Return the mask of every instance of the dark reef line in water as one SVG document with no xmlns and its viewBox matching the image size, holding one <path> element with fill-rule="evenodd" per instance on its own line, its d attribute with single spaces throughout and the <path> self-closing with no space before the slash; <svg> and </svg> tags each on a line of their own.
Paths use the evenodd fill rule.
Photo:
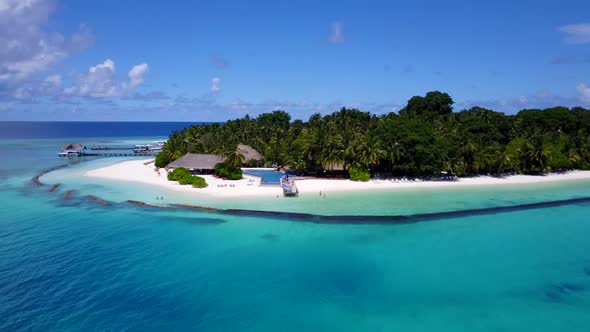
<svg viewBox="0 0 590 332">
<path fill-rule="evenodd" d="M 53 192 L 58 189 L 61 184 L 62 183 L 58 183 L 53 185 L 52 185 L 50 189 L 49 188 L 49 192 Z"/>
<path fill-rule="evenodd" d="M 78 163 L 79 163 L 84 161 L 77 161 L 73 163 L 64 164 L 52 167 L 44 170 L 32 177 L 31 181 L 37 186 L 44 186 L 45 184 L 40 181 L 40 177 L 41 177 L 46 174 L 56 170 L 62 169 Z M 60 184 L 59 183 L 54 185 L 55 188 L 52 187 L 53 190 L 50 191 L 55 191 Z"/>
<path fill-rule="evenodd" d="M 404 224 L 444 219 L 512 212 L 535 209 L 548 208 L 575 204 L 590 203 L 590 197 L 543 202 L 485 208 L 463 210 L 442 212 L 407 215 L 347 215 L 321 215 L 301 213 L 264 211 L 254 210 L 242 210 L 234 209 L 220 210 L 219 212 L 225 214 L 258 217 L 264 217 L 288 219 L 317 223 L 334 223 L 341 224 L 345 223 L 354 224 L 369 224 L 373 223 L 380 224 Z"/>
<path fill-rule="evenodd" d="M 175 209 L 195 210 L 215 213 L 227 215 L 233 215 L 251 217 L 272 218 L 315 223 L 348 224 L 405 224 L 436 220 L 503 213 L 537 209 L 557 207 L 567 205 L 590 203 L 590 197 L 577 198 L 544 202 L 484 208 L 453 211 L 407 215 L 323 215 L 289 212 L 235 209 L 220 209 L 208 207 L 185 204 L 180 204 L 158 205 L 136 200 L 128 200 L 123 203 L 141 208 L 160 209 Z M 92 202 L 104 206 L 116 206 L 112 203 L 94 195 L 86 195 L 85 197 Z M 69 199 L 76 190 L 70 190 L 62 196 L 63 201 Z"/>
<path fill-rule="evenodd" d="M 555 207 L 566 205 L 590 203 L 590 197 L 585 197 L 581 198 L 577 198 L 544 202 L 484 208 L 442 212 L 407 215 L 384 215 L 380 216 L 366 215 L 322 215 L 302 213 L 236 209 L 218 209 L 182 204 L 172 204 L 176 207 L 188 209 L 195 209 L 216 212 L 222 214 L 255 217 L 260 217 L 284 219 L 316 223 L 353 224 L 404 224 L 444 219 L 512 212 Z"/>
<path fill-rule="evenodd" d="M 219 209 L 210 207 L 200 206 L 185 204 L 181 204 L 175 203 L 177 204 L 169 204 L 172 206 L 179 208 L 196 210 L 207 211 L 224 211 Z"/>
<path fill-rule="evenodd" d="M 144 207 L 154 208 L 161 209 L 169 209 L 171 208 L 170 206 L 151 204 L 146 202 L 134 200 L 127 200 L 126 203 L 137 206 Z"/>
<path fill-rule="evenodd" d="M 50 172 L 67 167 L 70 165 L 68 164 L 64 164 L 62 165 L 61 165 L 46 169 L 47 170 L 42 171 L 36 175 L 31 179 L 33 183 L 37 186 L 44 186 L 45 184 L 40 181 L 40 177 Z"/>
<path fill-rule="evenodd" d="M 76 191 L 77 190 L 68 190 L 62 197 L 63 200 L 67 200 L 71 198 Z"/>
<path fill-rule="evenodd" d="M 87 195 L 86 198 L 95 203 L 97 203 L 103 206 L 109 206 L 113 205 L 111 203 L 96 196 L 92 195 Z"/>
</svg>

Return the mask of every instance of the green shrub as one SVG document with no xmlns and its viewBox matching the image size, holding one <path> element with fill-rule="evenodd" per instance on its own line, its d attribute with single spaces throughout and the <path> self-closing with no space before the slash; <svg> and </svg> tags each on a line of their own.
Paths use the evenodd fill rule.
<svg viewBox="0 0 590 332">
<path fill-rule="evenodd" d="M 365 181 L 363 182 L 369 181 L 370 177 L 370 176 L 369 172 L 361 168 L 356 168 L 354 167 L 349 169 L 349 173 L 351 181 Z"/>
<path fill-rule="evenodd" d="M 214 165 L 214 172 L 219 175 L 225 167 L 223 163 L 218 163 Z"/>
<path fill-rule="evenodd" d="M 242 179 L 242 170 L 234 167 L 228 166 L 222 163 L 219 163 L 214 166 L 214 170 L 216 174 L 220 177 L 225 178 L 229 180 L 238 180 Z"/>
<path fill-rule="evenodd" d="M 193 176 L 193 180 L 192 185 L 194 188 L 204 188 L 208 186 L 204 178 L 196 176 Z"/>
<path fill-rule="evenodd" d="M 167 166 L 170 162 L 169 158 L 168 158 L 164 155 L 165 154 L 161 152 L 157 154 L 155 160 L 155 166 L 158 167 L 162 168 Z"/>
<path fill-rule="evenodd" d="M 187 169 L 183 168 L 177 168 L 170 172 L 169 172 L 167 176 L 168 180 L 173 181 L 178 181 L 182 185 L 187 185 L 189 184 L 196 188 L 204 188 L 208 186 L 204 178 L 192 175 Z"/>
<path fill-rule="evenodd" d="M 180 167 L 175 169 L 171 172 L 169 172 L 167 176 L 168 180 L 173 181 L 177 181 L 182 178 L 184 177 L 191 176 L 190 172 L 187 169 Z"/>
<path fill-rule="evenodd" d="M 183 185 L 187 185 L 192 183 L 192 178 L 191 180 L 192 175 L 181 175 L 177 180 L 179 184 Z"/>
</svg>

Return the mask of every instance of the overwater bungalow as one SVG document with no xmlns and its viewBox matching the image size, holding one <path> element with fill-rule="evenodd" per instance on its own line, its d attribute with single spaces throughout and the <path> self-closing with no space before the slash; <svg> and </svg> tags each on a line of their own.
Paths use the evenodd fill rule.
<svg viewBox="0 0 590 332">
<path fill-rule="evenodd" d="M 76 157 L 82 154 L 86 148 L 86 146 L 76 143 L 69 143 L 62 146 L 61 151 L 58 155 L 58 156 L 63 157 Z"/>
</svg>

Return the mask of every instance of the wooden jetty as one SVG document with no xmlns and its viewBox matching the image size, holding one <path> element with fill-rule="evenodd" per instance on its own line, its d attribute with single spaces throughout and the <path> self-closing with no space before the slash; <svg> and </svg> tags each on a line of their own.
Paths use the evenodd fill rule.
<svg viewBox="0 0 590 332">
<path fill-rule="evenodd" d="M 132 152 L 102 152 L 98 153 L 88 152 L 82 152 L 77 156 L 84 157 L 82 156 L 105 157 L 115 157 L 120 156 L 124 157 L 131 156 L 154 156 L 160 151 L 156 152 L 155 151 L 153 152 L 144 152 L 140 153 Z"/>
<path fill-rule="evenodd" d="M 109 146 L 93 146 L 89 149 L 94 150 L 132 150 L 134 149 L 133 145 L 132 147 L 127 147 Z"/>
<path fill-rule="evenodd" d="M 64 157 L 84 157 L 88 156 L 95 157 L 120 157 L 143 156 L 154 156 L 162 150 L 160 146 L 142 145 L 137 145 L 132 147 L 126 146 L 105 146 L 107 145 L 94 146 L 89 149 L 83 144 L 75 143 L 70 143 L 62 146 L 61 151 L 57 156 Z"/>
</svg>

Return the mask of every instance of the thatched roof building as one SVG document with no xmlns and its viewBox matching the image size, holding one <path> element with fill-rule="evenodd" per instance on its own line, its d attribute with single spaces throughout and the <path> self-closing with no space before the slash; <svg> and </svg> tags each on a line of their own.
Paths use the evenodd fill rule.
<svg viewBox="0 0 590 332">
<path fill-rule="evenodd" d="M 83 145 L 76 143 L 69 143 L 64 145 L 63 145 L 61 149 L 62 151 L 69 150 L 73 150 L 80 151 L 85 149 L 87 148 Z"/>
<path fill-rule="evenodd" d="M 215 165 L 224 161 L 221 156 L 213 154 L 201 154 L 187 153 L 182 157 L 170 163 L 167 167 L 171 169 L 177 168 L 181 167 L 190 170 L 213 170 Z"/>
<path fill-rule="evenodd" d="M 252 160 L 257 161 L 261 161 L 262 159 L 262 155 L 257 151 L 253 148 L 247 145 L 241 144 L 239 144 L 237 148 L 241 151 L 245 158 L 244 160 L 247 162 Z"/>
<path fill-rule="evenodd" d="M 213 154 L 208 154 L 188 153 L 167 165 L 167 169 L 172 169 L 182 167 L 194 172 L 195 173 L 205 174 L 212 173 L 215 165 L 223 162 L 224 158 L 222 156 Z M 262 160 L 262 156 L 250 146 L 239 144 L 238 149 L 245 157 L 244 161 L 249 161 L 253 160 L 259 162 Z"/>
</svg>

